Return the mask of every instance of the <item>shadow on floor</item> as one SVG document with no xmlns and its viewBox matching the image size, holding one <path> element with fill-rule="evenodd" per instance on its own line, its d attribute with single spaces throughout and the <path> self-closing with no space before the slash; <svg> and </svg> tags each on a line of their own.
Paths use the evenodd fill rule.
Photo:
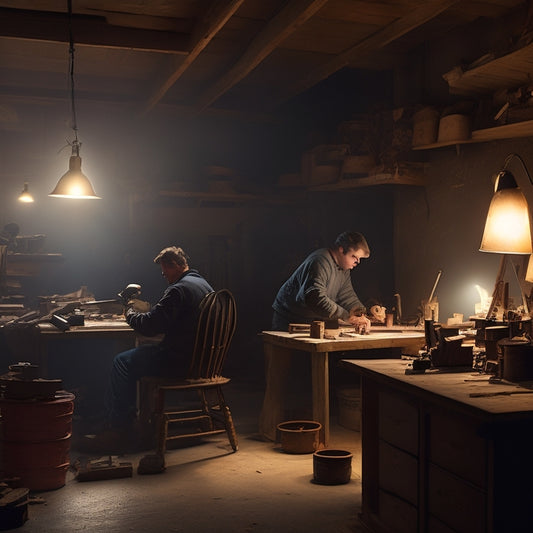
<svg viewBox="0 0 533 533">
<path fill-rule="evenodd" d="M 279 444 L 262 440 L 256 431 L 263 393 L 260 387 L 231 382 L 227 390 L 227 397 L 235 420 L 240 449 L 234 454 L 224 434 L 169 451 L 166 455 L 166 472 L 156 475 L 137 475 L 137 465 L 144 453 L 122 456 L 118 460 L 132 463 L 133 471 L 132 477 L 84 482 L 78 481 L 71 470 L 67 473 L 66 484 L 60 489 L 32 494 L 42 498 L 42 503 L 29 505 L 29 520 L 16 531 L 42 533 L 88 531 L 114 533 L 134 531 L 183 532 L 257 533 L 278 531 L 296 533 L 314 531 L 329 533 L 345 533 L 366 531 L 357 520 L 361 502 L 360 463 L 360 433 L 340 426 L 333 419 L 330 448 L 347 450 L 353 454 L 350 482 L 342 485 L 320 485 L 313 482 L 313 454 L 288 454 L 282 451 Z M 75 449 L 70 449 L 71 462 L 80 456 Z"/>
</svg>

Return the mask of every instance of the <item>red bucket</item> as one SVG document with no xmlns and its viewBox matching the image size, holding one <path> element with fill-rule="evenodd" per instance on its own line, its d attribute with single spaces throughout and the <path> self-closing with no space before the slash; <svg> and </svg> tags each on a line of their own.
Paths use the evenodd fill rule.
<svg viewBox="0 0 533 533">
<path fill-rule="evenodd" d="M 65 484 L 69 461 L 70 442 L 72 427 L 72 418 L 74 406 L 74 395 L 60 390 L 52 401 L 0 399 L 1 427 L 1 441 L 3 471 L 6 477 L 19 478 L 18 485 L 33 490 L 49 490 L 61 487 Z"/>
</svg>

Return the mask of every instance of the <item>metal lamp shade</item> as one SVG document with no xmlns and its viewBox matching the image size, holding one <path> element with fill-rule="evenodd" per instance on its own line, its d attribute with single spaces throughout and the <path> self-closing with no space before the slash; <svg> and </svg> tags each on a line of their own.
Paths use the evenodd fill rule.
<svg viewBox="0 0 533 533">
<path fill-rule="evenodd" d="M 22 203 L 31 203 L 35 202 L 33 197 L 29 191 L 28 183 L 25 183 L 22 191 L 18 198 L 18 201 Z"/>
<path fill-rule="evenodd" d="M 53 191 L 48 195 L 52 197 L 88 199 L 101 199 L 96 194 L 88 178 L 81 172 L 81 158 L 77 155 L 71 155 L 69 162 L 69 170 L 61 177 Z"/>
<path fill-rule="evenodd" d="M 529 210 L 526 199 L 514 179 L 511 173 L 503 170 L 498 176 L 496 182 L 496 189 L 490 205 L 486 220 L 485 228 L 479 251 L 508 254 L 532 254 L 532 249 Z"/>
</svg>

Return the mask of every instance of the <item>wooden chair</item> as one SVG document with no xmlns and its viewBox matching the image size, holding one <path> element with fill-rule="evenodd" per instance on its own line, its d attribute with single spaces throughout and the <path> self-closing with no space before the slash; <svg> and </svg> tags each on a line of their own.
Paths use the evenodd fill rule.
<svg viewBox="0 0 533 533">
<path fill-rule="evenodd" d="M 152 377 L 142 377 L 140 384 L 140 418 L 146 418 L 148 405 L 152 405 L 150 420 L 157 429 L 156 443 L 157 455 L 161 461 L 164 470 L 164 456 L 168 441 L 218 434 L 226 432 L 233 451 L 237 451 L 238 445 L 236 433 L 230 410 L 225 400 L 222 389 L 231 379 L 222 376 L 223 367 L 236 326 L 236 305 L 232 293 L 225 288 L 208 294 L 202 302 L 196 333 L 196 339 L 187 379 L 174 380 Z M 174 393 L 172 399 L 174 403 L 185 395 L 190 396 L 192 390 L 194 399 L 193 405 L 185 404 L 178 406 L 166 405 L 170 402 L 169 393 Z M 188 431 L 170 432 L 168 427 L 175 425 L 186 427 L 193 426 Z"/>
</svg>

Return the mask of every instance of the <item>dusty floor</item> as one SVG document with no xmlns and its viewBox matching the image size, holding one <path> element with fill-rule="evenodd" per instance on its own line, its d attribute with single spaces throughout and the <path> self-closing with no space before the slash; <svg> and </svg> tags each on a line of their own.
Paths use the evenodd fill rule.
<svg viewBox="0 0 533 533">
<path fill-rule="evenodd" d="M 189 447 L 169 450 L 166 455 L 167 469 L 162 475 L 137 475 L 136 466 L 144 453 L 122 456 L 119 461 L 132 462 L 134 476 L 121 479 L 85 482 L 76 481 L 73 472 L 68 472 L 65 486 L 59 489 L 31 494 L 43 498 L 43 503 L 29 505 L 29 520 L 16 530 L 22 533 L 75 532 L 81 531 L 106 533 L 137 531 L 170 532 L 239 532 L 254 533 L 278 531 L 295 533 L 313 531 L 340 533 L 364 531 L 358 520 L 361 498 L 360 433 L 338 426 L 334 411 L 330 448 L 350 451 L 353 455 L 351 481 L 341 485 L 321 485 L 313 483 L 313 454 L 293 455 L 283 452 L 278 445 L 258 439 L 257 422 L 262 400 L 262 392 L 259 388 L 232 382 L 227 388 L 227 396 L 236 424 L 240 449 L 233 454 L 225 435 L 217 436 Z M 71 462 L 80 454 L 71 448 Z"/>
</svg>

